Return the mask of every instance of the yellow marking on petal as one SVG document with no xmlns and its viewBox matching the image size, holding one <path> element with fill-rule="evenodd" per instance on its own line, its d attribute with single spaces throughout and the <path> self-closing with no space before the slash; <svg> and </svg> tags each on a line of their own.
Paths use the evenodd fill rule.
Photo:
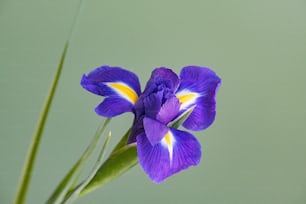
<svg viewBox="0 0 306 204">
<path fill-rule="evenodd" d="M 185 103 L 194 99 L 195 99 L 196 95 L 195 93 L 190 93 L 183 95 L 179 95 L 177 96 L 179 100 L 180 103 Z"/>
<path fill-rule="evenodd" d="M 181 104 L 180 110 L 185 109 L 195 104 L 196 100 L 200 95 L 199 94 L 195 92 L 191 92 L 187 90 L 183 90 L 176 94 L 176 96 Z"/>
<path fill-rule="evenodd" d="M 123 83 L 110 82 L 106 84 L 115 90 L 124 97 L 128 100 L 134 104 L 135 104 L 138 99 L 138 96 L 136 92 L 131 88 L 125 84 Z"/>
<path fill-rule="evenodd" d="M 165 140 L 168 146 L 172 146 L 172 139 L 169 131 L 165 136 Z"/>
<path fill-rule="evenodd" d="M 175 141 L 175 140 L 171 132 L 169 130 L 162 140 L 162 144 L 168 149 L 171 165 L 172 164 L 173 152 L 173 145 Z"/>
</svg>

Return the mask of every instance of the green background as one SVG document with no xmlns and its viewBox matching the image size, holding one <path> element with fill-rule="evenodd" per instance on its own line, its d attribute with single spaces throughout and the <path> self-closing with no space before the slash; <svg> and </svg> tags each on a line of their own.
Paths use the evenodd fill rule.
<svg viewBox="0 0 306 204">
<path fill-rule="evenodd" d="M 64 68 L 45 131 L 34 172 L 27 203 L 43 203 L 59 181 L 87 145 L 101 120 L 92 110 L 102 99 L 83 90 L 79 84 L 80 76 L 96 67 L 105 64 L 124 67 L 138 74 L 143 87 L 153 68 L 163 66 L 170 67 L 178 73 L 183 66 L 194 64 L 213 68 L 223 80 L 217 98 L 217 117 L 215 123 L 205 131 L 196 133 L 202 145 L 203 157 L 200 165 L 176 175 L 159 185 L 152 183 L 138 166 L 106 186 L 79 200 L 75 203 L 142 203 L 153 204 L 157 203 L 194 204 L 200 203 L 217 204 L 299 204 L 306 203 L 306 63 L 306 0 L 300 0 L 211 0 L 169 1 L 165 0 L 145 1 L 114 1 L 86 0 L 65 62 Z M 27 150 L 68 34 L 79 2 L 70 0 L 18 0 L 0 0 L 0 136 L 0 203 L 11 203 L 14 196 Z M 132 122 L 132 114 L 126 114 L 115 119 L 111 126 L 113 133 L 111 145 L 115 144 Z"/>
</svg>

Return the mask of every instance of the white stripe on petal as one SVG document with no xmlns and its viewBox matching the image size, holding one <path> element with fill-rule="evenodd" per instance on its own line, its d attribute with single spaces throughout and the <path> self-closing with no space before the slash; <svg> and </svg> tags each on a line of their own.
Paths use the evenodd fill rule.
<svg viewBox="0 0 306 204">
<path fill-rule="evenodd" d="M 179 100 L 181 104 L 180 109 L 181 110 L 187 109 L 188 108 L 196 103 L 197 98 L 201 96 L 199 93 L 188 91 L 190 90 L 183 89 L 185 90 L 179 91 L 180 92 L 176 93 L 176 96 Z"/>
<path fill-rule="evenodd" d="M 170 163 L 172 164 L 173 154 L 173 146 L 175 142 L 175 138 L 171 132 L 172 131 L 168 131 L 166 135 L 165 135 L 161 141 L 161 144 L 168 149 L 170 159 Z"/>
</svg>

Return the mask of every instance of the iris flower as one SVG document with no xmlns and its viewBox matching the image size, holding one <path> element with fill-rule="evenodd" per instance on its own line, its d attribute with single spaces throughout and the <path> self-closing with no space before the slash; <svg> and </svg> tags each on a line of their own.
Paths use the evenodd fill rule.
<svg viewBox="0 0 306 204">
<path fill-rule="evenodd" d="M 186 131 L 180 130 L 173 124 L 184 116 L 187 116 L 182 125 L 185 129 L 196 131 L 204 130 L 212 124 L 215 118 L 216 113 L 215 106 L 215 98 L 217 89 L 221 82 L 221 80 L 211 69 L 197 66 L 188 66 L 183 68 L 179 77 L 170 69 L 161 67 L 154 70 L 143 92 L 141 94 L 140 84 L 137 75 L 129 71 L 119 67 L 102 66 L 94 70 L 87 75 L 83 75 L 81 85 L 88 91 L 106 98 L 97 106 L 95 110 L 98 115 L 105 117 L 113 117 L 126 112 L 133 112 L 135 116 L 131 132 L 128 143 L 137 142 L 138 159 L 140 164 L 145 172 L 154 182 L 159 183 L 163 181 L 170 176 L 187 168 L 199 164 L 201 157 L 201 146 L 197 139 L 190 133 Z"/>
</svg>

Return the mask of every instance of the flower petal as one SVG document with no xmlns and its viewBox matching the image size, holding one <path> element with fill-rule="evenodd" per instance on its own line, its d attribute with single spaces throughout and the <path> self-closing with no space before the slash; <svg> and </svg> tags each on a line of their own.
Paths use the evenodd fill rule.
<svg viewBox="0 0 306 204">
<path fill-rule="evenodd" d="M 173 98 L 168 99 L 161 107 L 156 117 L 157 120 L 165 124 L 167 124 L 175 118 L 179 112 L 180 107 L 180 103 L 178 99 L 175 97 L 171 97 Z"/>
<path fill-rule="evenodd" d="M 147 137 L 151 144 L 152 145 L 154 145 L 160 142 L 161 142 L 162 138 L 165 136 L 168 131 L 168 127 L 164 124 L 159 122 L 159 121 L 146 117 L 143 120 L 144 129 Z"/>
<path fill-rule="evenodd" d="M 117 97 L 107 97 L 109 98 L 105 98 L 103 102 L 101 103 L 95 108 L 95 112 L 99 115 L 103 117 L 107 117 L 110 118 L 119 115 L 123 113 L 132 111 L 133 107 L 133 105 L 127 101 L 121 98 Z"/>
<path fill-rule="evenodd" d="M 194 109 L 193 111 L 183 124 L 184 127 L 191 130 L 202 130 L 206 128 L 212 124 L 214 120 L 216 112 L 215 109 L 215 98 L 218 87 L 221 83 L 221 79 L 209 68 L 194 66 L 189 66 L 183 68 L 180 74 L 181 82 L 176 95 L 182 104 L 180 108 L 185 110 L 194 105 Z"/>
<path fill-rule="evenodd" d="M 133 104 L 135 103 L 139 96 L 141 92 L 140 88 L 140 84 L 137 76 L 133 73 L 129 71 L 119 67 L 102 66 L 90 72 L 87 76 L 83 75 L 81 82 L 82 87 L 91 92 L 98 95 L 105 96 L 110 96 L 110 97 L 114 96 L 123 98 Z"/>
<path fill-rule="evenodd" d="M 217 76 L 215 72 L 209 68 L 205 67 L 193 66 L 188 66 L 181 69 L 180 77 L 181 81 L 179 90 L 186 89 L 188 89 L 192 91 L 200 93 L 207 92 L 211 86 L 215 86 L 220 83 L 221 79 Z"/>
<path fill-rule="evenodd" d="M 195 92 L 190 91 L 186 89 L 185 89 L 176 93 L 176 96 L 180 103 L 180 110 L 186 110 L 195 105 L 195 104 L 197 100 L 200 96 L 200 94 Z"/>
<path fill-rule="evenodd" d="M 179 84 L 179 79 L 177 75 L 172 70 L 167 68 L 161 67 L 162 68 L 157 68 L 154 70 L 153 70 L 150 78 L 146 85 L 143 95 L 147 95 L 156 92 L 161 91 L 165 92 L 163 96 L 167 98 L 167 97 L 169 93 L 172 97 L 171 93 L 173 94 L 177 88 Z"/>
<path fill-rule="evenodd" d="M 139 116 L 141 117 L 134 117 L 133 125 L 132 125 L 130 134 L 128 139 L 127 144 L 135 143 L 136 141 L 136 137 L 141 134 L 145 132 L 144 131 L 143 120 L 144 116 Z"/>
<path fill-rule="evenodd" d="M 139 161 L 142 167 L 146 173 L 154 182 L 159 183 L 163 181 L 170 176 L 183 170 L 191 166 L 196 165 L 200 162 L 201 154 L 201 147 L 199 143 L 196 138 L 192 135 L 190 133 L 174 129 L 170 129 L 163 140 L 155 145 L 152 146 L 145 134 L 139 135 L 137 138 L 137 148 Z"/>
<path fill-rule="evenodd" d="M 162 103 L 163 96 L 163 92 L 162 91 L 158 91 L 160 92 L 149 94 L 151 95 L 145 96 L 141 96 L 140 100 L 142 100 L 144 105 L 144 112 L 146 116 L 153 118 L 155 118 L 159 111 L 161 107 Z"/>
<path fill-rule="evenodd" d="M 215 108 L 215 101 L 213 100 L 208 100 L 204 97 L 203 97 L 199 99 L 198 98 L 197 103 L 189 117 L 182 123 L 183 127 L 187 128 L 187 129 L 196 131 L 203 130 L 210 126 L 213 122 L 215 118 L 216 113 Z"/>
</svg>

